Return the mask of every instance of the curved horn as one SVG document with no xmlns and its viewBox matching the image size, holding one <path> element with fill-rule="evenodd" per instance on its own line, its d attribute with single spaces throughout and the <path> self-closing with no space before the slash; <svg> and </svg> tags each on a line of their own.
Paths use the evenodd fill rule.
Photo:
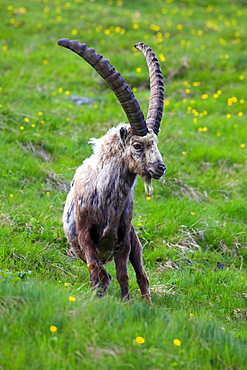
<svg viewBox="0 0 247 370">
<path fill-rule="evenodd" d="M 160 122 L 162 118 L 163 109 L 164 103 L 164 88 L 163 77 L 160 65 L 154 53 L 149 46 L 143 43 L 144 42 L 140 42 L 135 45 L 136 48 L 142 52 L 146 59 L 147 65 L 149 70 L 150 82 L 150 99 L 147 118 L 146 123 L 148 127 L 152 129 L 157 135 L 159 132 Z"/>
<path fill-rule="evenodd" d="M 85 43 L 82 44 L 75 40 L 74 41 L 66 38 L 58 40 L 58 45 L 65 47 L 73 51 L 86 60 L 99 74 L 109 85 L 115 94 L 122 106 L 127 116 L 132 129 L 134 135 L 142 136 L 146 135 L 148 131 L 146 123 L 142 112 L 139 105 L 132 92 L 130 88 L 125 81 L 109 62 L 108 60 L 103 58 L 102 55 L 97 54 L 93 48 L 88 48 Z"/>
</svg>

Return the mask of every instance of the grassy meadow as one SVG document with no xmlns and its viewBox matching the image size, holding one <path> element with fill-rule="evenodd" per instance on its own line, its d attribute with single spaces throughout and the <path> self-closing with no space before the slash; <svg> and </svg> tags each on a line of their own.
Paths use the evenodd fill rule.
<svg viewBox="0 0 247 370">
<path fill-rule="evenodd" d="M 1 55 L 0 92 L 0 240 L 0 370 L 53 369 L 136 369 L 140 370 L 177 369 L 247 369 L 247 84 L 247 4 L 245 0 L 141 0 L 0 0 L 0 51 Z M 145 267 L 150 280 L 153 305 L 149 305 L 141 300 L 133 269 L 129 267 L 131 302 L 121 303 L 114 263 L 109 263 L 106 268 L 114 277 L 107 296 L 99 301 L 90 290 L 86 264 L 66 257 L 66 243 L 61 222 L 64 201 L 75 170 L 92 152 L 88 140 L 103 135 L 111 127 L 127 120 L 123 110 L 108 86 L 87 63 L 70 51 L 57 46 L 57 39 L 65 37 L 80 40 L 106 57 L 128 82 L 146 115 L 149 96 L 149 79 L 145 59 L 133 46 L 138 41 L 146 42 L 159 58 L 165 81 L 165 110 L 159 136 L 159 147 L 167 167 L 166 175 L 159 181 L 153 181 L 154 193 L 150 198 L 144 192 L 142 179 L 138 178 L 135 190 L 134 225 L 142 242 Z M 76 105 L 76 97 L 86 97 L 86 104 Z"/>
</svg>

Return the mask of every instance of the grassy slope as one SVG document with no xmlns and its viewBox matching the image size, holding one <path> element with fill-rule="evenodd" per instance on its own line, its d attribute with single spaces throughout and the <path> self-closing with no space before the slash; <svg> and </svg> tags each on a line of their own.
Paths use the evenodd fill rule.
<svg viewBox="0 0 247 370">
<path fill-rule="evenodd" d="M 163 368 L 244 369 L 247 362 L 245 351 L 246 341 L 247 248 L 246 235 L 247 214 L 246 207 L 246 150 L 247 144 L 246 123 L 247 105 L 246 86 L 247 36 L 245 22 L 247 11 L 243 1 L 216 2 L 198 1 L 144 1 L 140 3 L 127 1 L 14 1 L 1 1 L 1 51 L 2 71 L 0 79 L 1 205 L 1 246 L 0 257 L 1 281 L 0 316 L 1 333 L 0 369 L 66 368 L 145 369 Z M 57 46 L 55 41 L 62 37 L 76 38 L 103 53 L 135 89 L 135 94 L 146 113 L 149 96 L 147 70 L 143 56 L 131 47 L 138 41 L 145 41 L 153 48 L 160 60 L 166 81 L 166 111 L 159 136 L 160 148 L 167 166 L 167 174 L 163 180 L 154 184 L 155 194 L 150 200 L 144 195 L 142 181 L 138 180 L 135 192 L 135 212 L 134 223 L 144 246 L 145 263 L 150 279 L 154 304 L 151 308 L 139 300 L 139 293 L 133 272 L 130 267 L 130 285 L 133 301 L 129 304 L 118 303 L 119 289 L 115 279 L 110 287 L 109 296 L 100 301 L 94 299 L 89 289 L 87 268 L 78 261 L 68 260 L 64 254 L 66 247 L 60 220 L 66 193 L 65 189 L 76 168 L 92 151 L 87 144 L 89 137 L 102 135 L 109 127 L 125 120 L 125 116 L 112 93 L 93 70 L 75 55 Z M 71 99 L 71 94 L 95 98 L 91 105 L 76 106 Z M 144 344 L 136 344 L 136 336 L 144 336 Z M 114 265 L 109 263 L 108 269 L 114 276 Z M 50 333 L 50 325 L 57 326 L 57 332 Z M 175 338 L 182 342 L 178 347 L 172 342 Z M 76 302 L 69 302 L 69 296 L 76 297 Z"/>
</svg>

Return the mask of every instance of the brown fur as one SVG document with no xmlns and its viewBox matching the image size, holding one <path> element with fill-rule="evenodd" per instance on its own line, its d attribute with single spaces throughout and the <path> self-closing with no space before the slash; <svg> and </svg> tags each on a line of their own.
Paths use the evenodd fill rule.
<svg viewBox="0 0 247 370">
<path fill-rule="evenodd" d="M 149 283 L 142 264 L 142 247 L 135 231 L 131 223 L 133 211 L 133 187 L 137 175 L 142 176 L 149 186 L 151 186 L 151 178 L 159 178 L 164 174 L 165 168 L 157 146 L 157 136 L 150 129 L 147 135 L 142 137 L 133 135 L 130 125 L 123 124 L 109 130 L 105 136 L 97 140 L 93 139 L 94 149 L 94 154 L 83 162 L 76 172 L 66 202 L 63 217 L 64 230 L 72 252 L 87 263 L 90 275 L 91 286 L 97 288 L 97 293 L 100 297 L 108 288 L 111 278 L 102 265 L 114 257 L 116 265 L 116 274 L 121 290 L 121 299 L 129 299 L 127 264 L 129 259 L 135 270 L 138 283 L 143 297 L 150 301 Z"/>
</svg>

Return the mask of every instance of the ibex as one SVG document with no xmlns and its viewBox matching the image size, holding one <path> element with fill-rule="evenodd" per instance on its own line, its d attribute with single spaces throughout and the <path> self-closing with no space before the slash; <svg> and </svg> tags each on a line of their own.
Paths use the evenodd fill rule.
<svg viewBox="0 0 247 370">
<path fill-rule="evenodd" d="M 145 43 L 138 43 L 134 46 L 143 53 L 147 62 L 150 78 L 150 99 L 147 120 L 145 121 L 141 109 L 130 88 L 120 74 L 112 66 L 109 61 L 84 44 L 67 39 L 60 39 L 57 44 L 73 51 L 86 60 L 110 86 L 121 104 L 129 120 L 129 124 L 122 124 L 112 128 L 102 137 L 91 141 L 94 145 L 94 152 L 91 157 L 86 159 L 76 171 L 66 202 L 63 215 L 63 226 L 71 251 L 78 257 L 87 263 L 90 275 L 91 287 L 95 288 L 99 297 L 107 290 L 112 278 L 103 266 L 109 259 L 114 258 L 116 266 L 116 274 L 120 287 L 122 300 L 129 300 L 128 276 L 127 267 L 129 259 L 133 266 L 143 298 L 151 301 L 148 279 L 143 267 L 142 256 L 142 246 L 132 224 L 133 204 L 133 188 L 137 174 L 143 178 L 147 190 L 152 191 L 151 178 L 160 179 L 164 174 L 166 169 L 157 146 L 158 142 L 157 137 L 162 116 L 164 101 L 164 88 L 162 74 L 158 60 L 150 48 Z"/>
</svg>

